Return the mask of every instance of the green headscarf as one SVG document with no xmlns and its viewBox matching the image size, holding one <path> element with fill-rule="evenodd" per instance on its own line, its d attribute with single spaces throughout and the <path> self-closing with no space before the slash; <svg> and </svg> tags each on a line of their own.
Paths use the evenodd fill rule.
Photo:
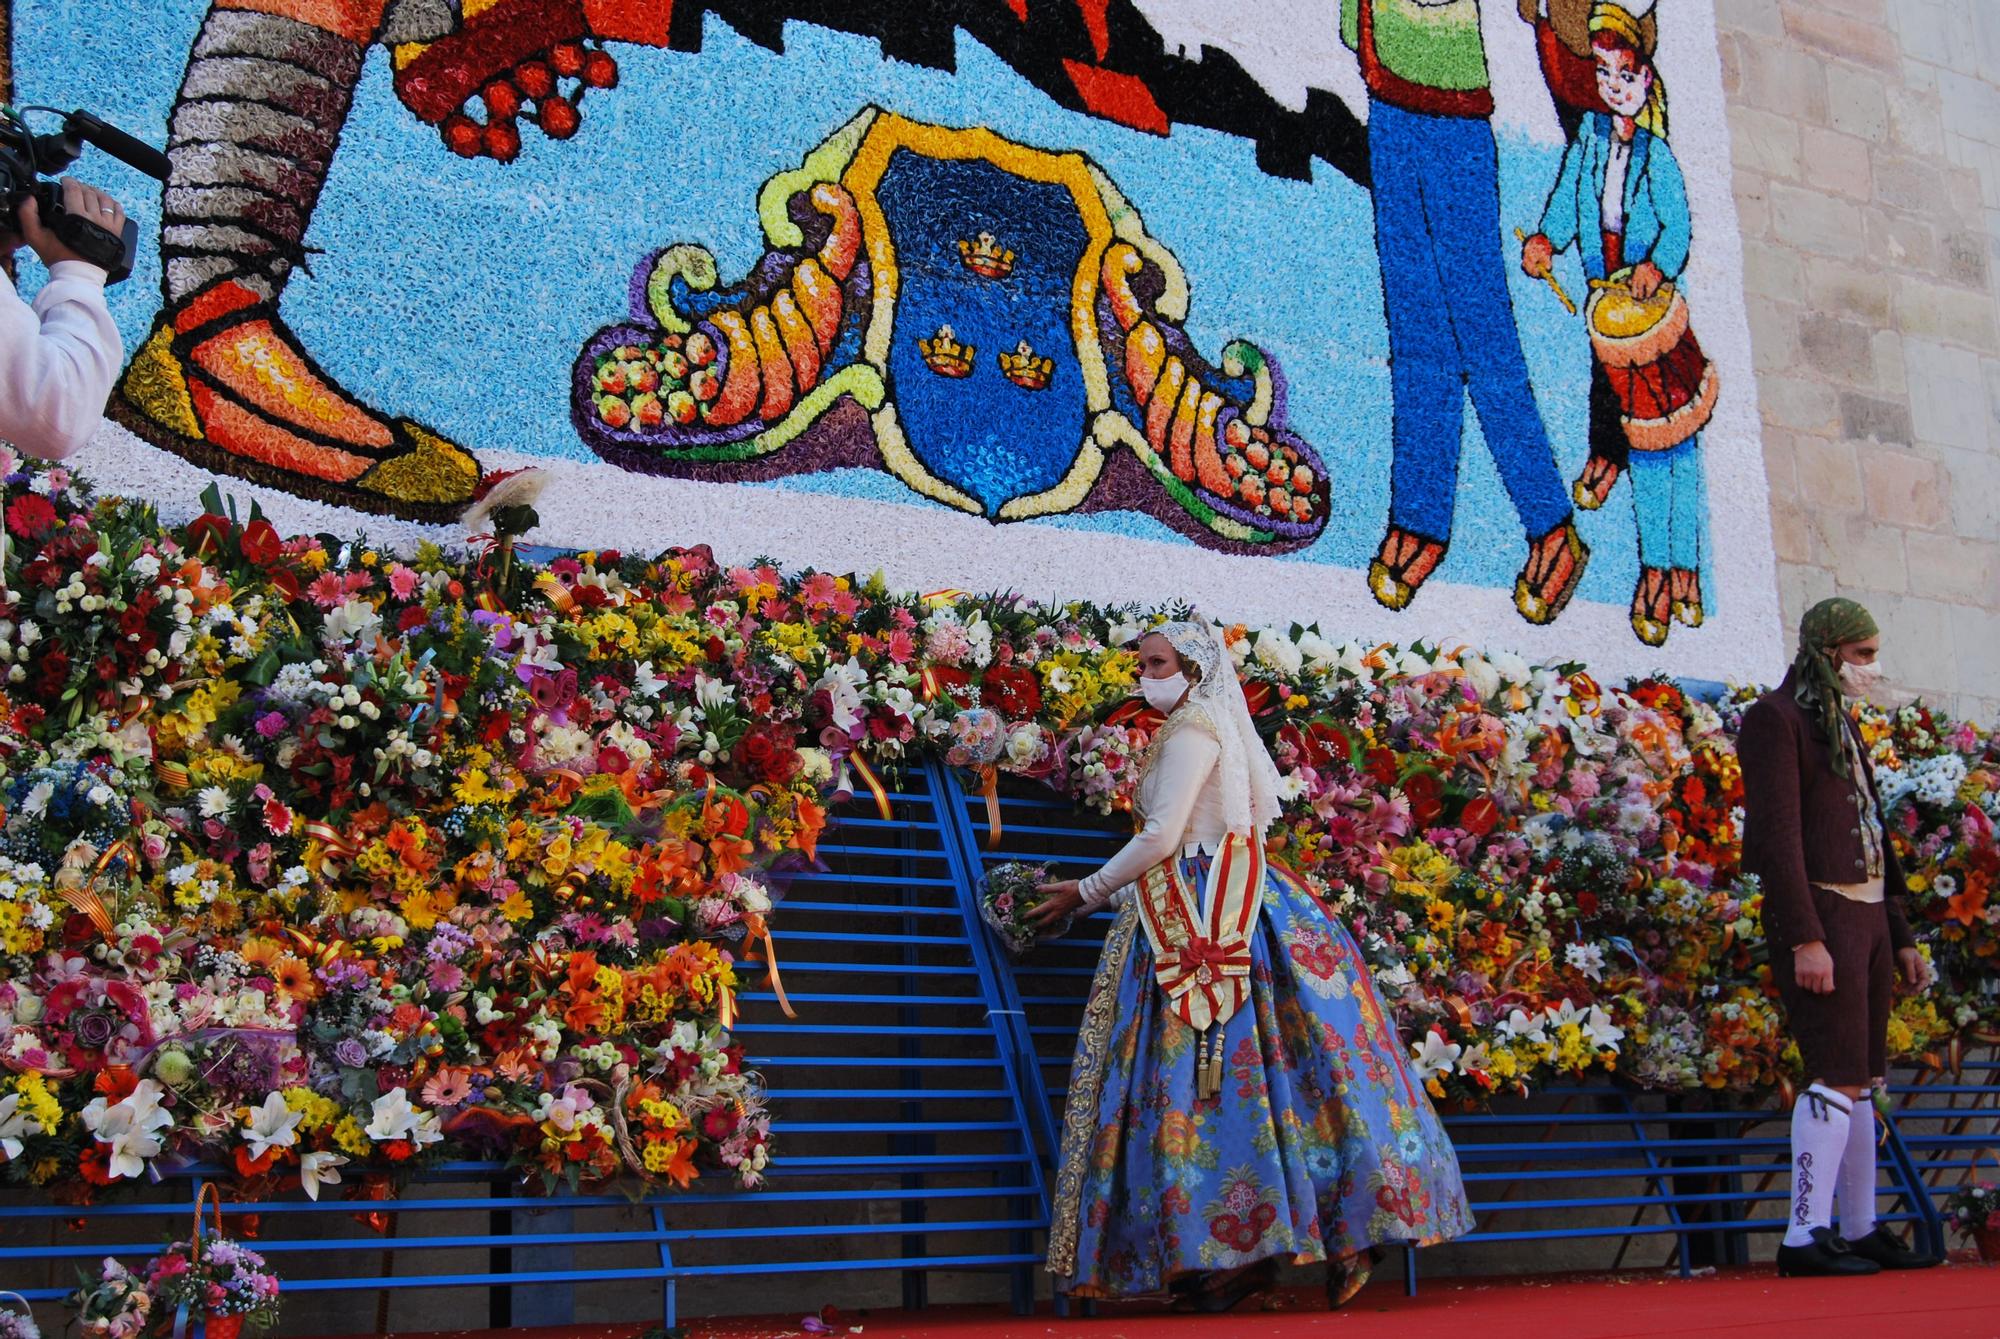
<svg viewBox="0 0 2000 1339">
<path fill-rule="evenodd" d="M 1837 647 L 1879 635 L 1878 626 L 1866 608 L 1851 600 L 1837 597 L 1820 601 L 1806 612 L 1801 622 L 1798 651 L 1793 666 L 1795 699 L 1810 713 L 1815 714 L 1831 748 L 1832 764 L 1837 775 L 1850 778 L 1857 770 L 1850 755 L 1859 755 L 1844 722 L 1843 696 L 1838 676 Z"/>
</svg>

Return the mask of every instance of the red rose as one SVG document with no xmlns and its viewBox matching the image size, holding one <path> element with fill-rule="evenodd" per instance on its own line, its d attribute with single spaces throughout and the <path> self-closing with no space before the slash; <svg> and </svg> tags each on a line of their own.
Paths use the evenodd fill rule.
<svg viewBox="0 0 2000 1339">
<path fill-rule="evenodd" d="M 243 530 L 240 542 L 241 555 L 248 562 L 259 567 L 269 567 L 281 557 L 281 541 L 275 529 L 268 520 L 260 517 L 251 521 Z"/>
</svg>

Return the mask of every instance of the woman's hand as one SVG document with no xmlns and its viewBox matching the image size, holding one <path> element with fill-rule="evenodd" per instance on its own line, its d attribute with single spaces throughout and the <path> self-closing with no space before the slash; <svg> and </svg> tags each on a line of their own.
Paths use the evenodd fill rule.
<svg viewBox="0 0 2000 1339">
<path fill-rule="evenodd" d="M 1918 948 L 1909 947 L 1896 950 L 1897 968 L 1906 992 L 1914 994 L 1923 992 L 1931 983 L 1933 970 Z"/>
<path fill-rule="evenodd" d="M 1044 928 L 1058 924 L 1081 909 L 1082 899 L 1078 881 L 1071 879 L 1037 885 L 1036 891 L 1045 898 L 1024 914 L 1024 918 Z"/>
<path fill-rule="evenodd" d="M 1640 262 L 1633 270 L 1630 276 L 1629 285 L 1632 296 L 1639 301 L 1644 301 L 1652 297 L 1665 281 L 1665 277 L 1658 267 L 1649 260 Z"/>
<path fill-rule="evenodd" d="M 1543 278 L 1550 270 L 1554 252 L 1550 241 L 1544 234 L 1538 233 L 1526 238 L 1522 245 L 1522 268 L 1530 277 Z"/>
</svg>

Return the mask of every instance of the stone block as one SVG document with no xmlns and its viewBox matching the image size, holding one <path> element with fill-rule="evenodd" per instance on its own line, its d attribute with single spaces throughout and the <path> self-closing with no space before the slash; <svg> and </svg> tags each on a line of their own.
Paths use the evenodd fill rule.
<svg viewBox="0 0 2000 1339">
<path fill-rule="evenodd" d="M 1794 499 L 1774 497 L 1771 504 L 1772 540 L 1774 554 L 1779 563 L 1805 563 L 1811 560 L 1811 532 L 1805 511 Z"/>
<path fill-rule="evenodd" d="M 1798 345 L 1809 366 L 1820 375 L 1853 383 L 1867 384 L 1873 381 L 1872 330 L 1869 326 L 1822 312 L 1810 311 L 1800 319 Z"/>
<path fill-rule="evenodd" d="M 1750 105 L 1790 116 L 1807 124 L 1826 125 L 1829 118 L 1827 85 L 1822 61 L 1785 41 L 1731 39 L 1724 51 L 1725 79 L 1733 66 L 1736 72 L 1734 88 L 1725 82 L 1725 93 Z"/>
<path fill-rule="evenodd" d="M 1813 562 L 1831 571 L 1837 584 L 1845 589 L 1900 594 L 1909 589 L 1902 530 L 1892 525 L 1878 524 L 1863 516 L 1820 512 L 1810 515 Z"/>
<path fill-rule="evenodd" d="M 1886 26 L 1833 12 L 1819 3 L 1801 3 L 1789 0 L 1780 7 L 1787 34 L 1802 46 L 1831 57 L 1889 72 L 1896 71 L 1900 62 L 1900 54 L 1895 37 Z"/>
<path fill-rule="evenodd" d="M 1770 236 L 1771 232 L 1771 212 L 1768 199 L 1769 181 L 1764 175 L 1739 169 L 1732 173 L 1732 189 L 1737 209 L 1739 231 L 1745 240 Z"/>
<path fill-rule="evenodd" d="M 1987 448 L 1992 416 L 1989 387 L 1979 358 L 1968 350 L 1906 336 L 1905 349 L 1910 387 L 1910 414 L 1916 443 L 1975 451 Z"/>
<path fill-rule="evenodd" d="M 1815 187 L 1854 199 L 1870 199 L 1875 191 L 1869 141 L 1832 130 L 1806 126 L 1800 133 L 1801 175 Z"/>
<path fill-rule="evenodd" d="M 1825 436 L 1839 432 L 1841 419 L 1839 393 L 1832 385 L 1823 381 L 1779 373 L 1767 373 L 1759 377 L 1758 392 L 1761 415 L 1766 425 Z"/>
<path fill-rule="evenodd" d="M 1923 597 L 1921 592 L 1869 602 L 1866 591 L 1856 588 L 1853 594 L 1868 605 L 1882 631 L 1883 657 L 1889 676 L 1896 686 L 1929 695 L 1956 694 L 1960 680 L 1952 630 L 1953 619 L 1963 611 L 1963 607 Z"/>
<path fill-rule="evenodd" d="M 1935 464 L 1911 450 L 1876 446 L 1860 449 L 1867 517 L 1872 521 L 1921 529 L 1931 529 L 1944 523 L 1948 515 Z"/>
<path fill-rule="evenodd" d="M 1726 32 L 1738 31 L 1764 38 L 1781 38 L 1785 32 L 1778 0 L 1717 0 L 1716 15 L 1718 29 Z"/>
<path fill-rule="evenodd" d="M 1899 398 L 1907 395 L 1907 382 L 1902 335 L 1893 328 L 1877 330 L 1872 341 L 1874 355 L 1875 389 L 1886 395 Z"/>
<path fill-rule="evenodd" d="M 1853 258 L 1862 254 L 1864 227 L 1862 212 L 1854 205 L 1816 190 L 1772 182 L 1769 192 L 1774 236 L 1804 251 L 1831 256 Z"/>
<path fill-rule="evenodd" d="M 1960 607 L 1950 624 L 1957 664 L 1957 691 L 1982 699 L 2000 697 L 2000 613 L 1990 608 L 1972 609 Z M 1984 725 L 1991 726 L 1997 717 L 1991 713 L 1971 717 Z"/>
<path fill-rule="evenodd" d="M 1875 197 L 1887 206 L 1915 213 L 1928 213 L 1950 198 L 1945 180 L 1937 167 L 1920 159 L 1885 148 L 1876 148 L 1873 154 L 1873 178 Z"/>
<path fill-rule="evenodd" d="M 1971 451 L 1944 449 L 1937 453 L 1948 479 L 1947 494 L 1952 516 L 1952 529 L 1959 536 L 1980 540 L 2000 540 L 2000 455 L 1990 450 Z"/>
<path fill-rule="evenodd" d="M 1943 122 L 1937 97 L 1907 87 L 1901 88 L 1891 87 L 1886 90 L 1889 122 L 1889 142 L 1911 153 L 1921 155 L 1937 155 L 1943 152 Z"/>
<path fill-rule="evenodd" d="M 1936 78 L 1943 122 L 1951 131 L 1992 143 L 2000 143 L 2000 87 L 1988 81 L 1990 72 L 1983 76 L 1946 69 L 1937 72 Z"/>
<path fill-rule="evenodd" d="M 1899 286 L 1896 295 L 1896 318 L 1906 334 L 1960 344 L 1982 352 L 2000 351 L 2000 334 L 1996 334 L 1994 299 L 1983 291 L 1950 287 L 1912 279 Z"/>
<path fill-rule="evenodd" d="M 2000 590 L 2000 544 L 1967 540 L 1960 536 L 1911 530 L 1903 536 L 1909 589 L 1916 593 L 1963 604 L 1982 606 L 1991 604 Z"/>
<path fill-rule="evenodd" d="M 1802 309 L 1793 302 L 1772 299 L 1749 304 L 1746 308 L 1752 339 L 1753 364 L 1760 375 L 1790 369 L 1798 364 L 1800 351 L 1799 332 Z"/>
<path fill-rule="evenodd" d="M 1888 139 L 1890 123 L 1888 95 L 1883 82 L 1871 72 L 1844 65 L 1829 65 L 1826 72 L 1830 123 L 1835 130 L 1873 142 Z"/>
<path fill-rule="evenodd" d="M 1844 390 L 1839 396 L 1842 434 L 1850 439 L 1909 444 L 1914 439 L 1911 408 L 1907 401 L 1866 395 Z"/>
<path fill-rule="evenodd" d="M 1796 181 L 1801 178 L 1801 137 L 1799 124 L 1785 114 L 1737 104 L 1728 110 L 1733 162 L 1737 168 L 1757 172 L 1766 176 Z"/>
<path fill-rule="evenodd" d="M 1889 323 L 1893 313 L 1892 283 L 1889 276 L 1880 269 L 1836 260 L 1814 258 L 1807 263 L 1805 291 L 1808 303 L 1816 310 L 1852 318 L 1870 326 L 1879 327 Z"/>
<path fill-rule="evenodd" d="M 1759 435 L 1768 488 L 1774 499 L 1783 499 L 1790 503 L 1796 503 L 1798 492 L 1798 479 L 1796 467 L 1796 435 L 1784 429 L 1767 427 Z"/>
<path fill-rule="evenodd" d="M 1827 569 L 1809 564 L 1781 566 L 1779 577 L 1781 609 L 1786 631 L 1786 644 L 1789 650 L 1796 646 L 1796 630 L 1805 610 L 1815 603 L 1838 593 L 1833 574 Z"/>
<path fill-rule="evenodd" d="M 1963 0 L 1898 0 L 1890 9 L 1889 14 L 1902 54 L 1915 60 L 1960 70 L 1972 68 L 1974 35 Z"/>
<path fill-rule="evenodd" d="M 1863 244 L 1868 263 L 1923 274 L 1936 274 L 1939 264 L 1939 248 L 1935 229 L 1926 220 L 1880 210 L 1868 210 L 1862 216 Z"/>
<path fill-rule="evenodd" d="M 1747 240 L 1744 245 L 1744 281 L 1746 292 L 1755 296 L 1789 302 L 1797 302 L 1802 294 L 1810 294 L 1805 258 L 1792 248 L 1759 240 Z"/>
<path fill-rule="evenodd" d="M 1861 513 L 1865 500 L 1857 450 L 1853 443 L 1842 439 L 1802 436 L 1795 443 L 1800 496 L 1809 507 L 1832 513 Z"/>
<path fill-rule="evenodd" d="M 1946 279 L 1966 287 L 1987 289 L 1990 271 L 1989 254 L 2000 239 L 1992 236 L 1982 237 L 1969 232 L 1946 234 L 1940 241 L 1942 274 Z M 2000 188 L 2000 177 L 1996 177 L 1996 188 Z"/>
</svg>

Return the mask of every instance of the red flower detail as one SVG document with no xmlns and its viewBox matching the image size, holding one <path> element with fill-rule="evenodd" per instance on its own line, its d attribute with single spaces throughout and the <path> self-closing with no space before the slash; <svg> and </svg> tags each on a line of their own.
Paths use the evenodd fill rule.
<svg viewBox="0 0 2000 1339">
<path fill-rule="evenodd" d="M 19 538 L 37 542 L 58 525 L 58 517 L 54 506 L 47 498 L 31 493 L 24 493 L 8 506 L 6 516 L 7 529 Z"/>
<path fill-rule="evenodd" d="M 1245 1218 L 1226 1213 L 1210 1221 L 1210 1232 L 1214 1238 L 1235 1252 L 1246 1253 L 1255 1247 L 1276 1217 L 1276 1208 L 1269 1204 L 1260 1204 Z"/>
<path fill-rule="evenodd" d="M 240 547 L 243 558 L 256 567 L 268 567 L 278 561 L 282 551 L 282 544 L 276 530 L 268 520 L 258 516 L 245 526 L 240 541 Z"/>
</svg>

